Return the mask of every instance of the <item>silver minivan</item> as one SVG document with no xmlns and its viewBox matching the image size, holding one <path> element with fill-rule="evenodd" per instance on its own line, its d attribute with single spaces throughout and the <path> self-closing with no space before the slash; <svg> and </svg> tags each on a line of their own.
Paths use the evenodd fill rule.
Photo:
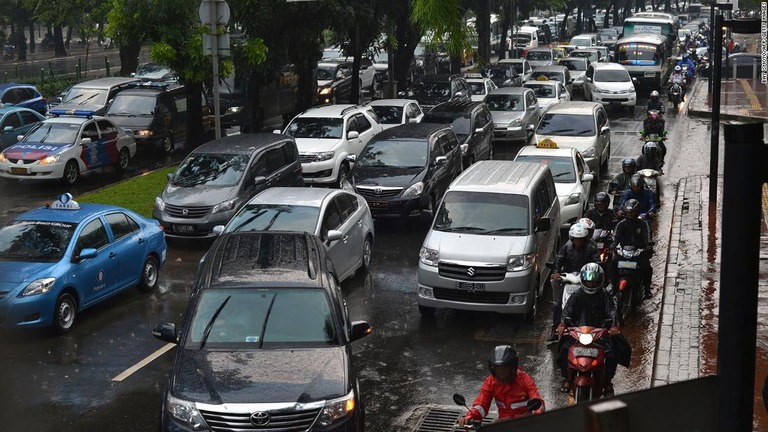
<svg viewBox="0 0 768 432">
<path fill-rule="evenodd" d="M 440 204 L 420 251 L 419 260 L 417 304 L 422 315 L 433 315 L 436 308 L 444 308 L 516 314 L 524 314 L 529 323 L 535 317 L 537 300 L 542 293 L 549 273 L 544 263 L 554 260 L 561 222 L 559 202 L 551 172 L 547 165 L 527 162 L 493 160 L 476 162 L 451 183 Z"/>
</svg>

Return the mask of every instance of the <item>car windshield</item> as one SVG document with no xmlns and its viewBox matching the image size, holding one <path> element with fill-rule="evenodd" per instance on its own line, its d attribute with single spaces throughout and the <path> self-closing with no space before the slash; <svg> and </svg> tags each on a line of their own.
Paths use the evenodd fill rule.
<svg viewBox="0 0 768 432">
<path fill-rule="evenodd" d="M 522 95 L 518 94 L 489 94 L 486 98 L 485 102 L 490 111 L 524 111 L 524 104 Z"/>
<path fill-rule="evenodd" d="M 571 57 L 582 58 L 591 59 L 597 56 L 594 52 L 582 51 L 572 51 L 570 55 Z"/>
<path fill-rule="evenodd" d="M 182 162 L 172 179 L 172 184 L 184 187 L 188 187 L 200 185 L 213 186 L 232 186 L 238 183 L 242 177 L 247 167 L 249 159 L 249 155 L 238 154 L 206 153 L 194 153 Z"/>
<path fill-rule="evenodd" d="M 622 45 L 617 48 L 616 57 L 617 63 L 624 65 L 648 66 L 652 66 L 661 64 L 661 58 L 657 52 L 657 47 L 653 45 L 631 43 Z"/>
<path fill-rule="evenodd" d="M 532 73 L 531 80 L 552 80 L 559 81 L 565 84 L 564 80 L 563 73 L 554 71 L 541 71 L 537 70 Z"/>
<path fill-rule="evenodd" d="M 467 115 L 459 113 L 459 117 L 437 113 L 426 113 L 423 119 L 423 123 L 449 124 L 457 137 L 459 142 L 464 142 L 466 138 L 470 135 L 470 118 L 468 114 Z"/>
<path fill-rule="evenodd" d="M 343 127 L 343 118 L 324 118 L 300 117 L 293 120 L 286 129 L 285 134 L 297 138 L 313 138 L 338 139 L 342 137 Z"/>
<path fill-rule="evenodd" d="M 339 337 L 328 298 L 323 290 L 317 289 L 265 288 L 244 289 L 209 289 L 203 291 L 193 311 L 185 346 L 190 348 L 228 344 L 241 344 L 242 348 L 254 349 L 270 347 L 303 347 L 339 345 Z"/>
<path fill-rule="evenodd" d="M 371 106 L 371 107 L 379 119 L 379 124 L 402 124 L 403 106 Z"/>
<path fill-rule="evenodd" d="M 548 113 L 544 115 L 539 123 L 536 133 L 540 135 L 580 136 L 595 136 L 595 118 L 591 115 L 566 114 L 560 113 Z"/>
<path fill-rule="evenodd" d="M 440 206 L 434 221 L 433 230 L 438 231 L 485 235 L 520 236 L 527 235 L 529 231 L 530 218 L 528 210 L 528 200 L 526 196 L 506 193 L 491 193 L 472 191 L 449 191 L 445 196 Z"/>
<path fill-rule="evenodd" d="M 149 116 L 153 114 L 156 104 L 156 99 L 152 96 L 128 95 L 118 94 L 111 103 L 107 111 L 106 115 L 123 116 L 131 116 L 135 115 L 140 116 Z"/>
<path fill-rule="evenodd" d="M 9 261 L 44 262 L 57 262 L 62 258 L 73 235 L 76 225 L 71 223 L 40 221 L 15 221 L 0 230 L 0 260 Z"/>
<path fill-rule="evenodd" d="M 388 64 L 388 53 L 384 52 L 379 52 L 381 53 L 376 54 L 374 58 L 374 63 L 379 64 Z"/>
<path fill-rule="evenodd" d="M 410 168 L 422 168 L 426 167 L 428 153 L 427 142 L 423 140 L 415 140 L 409 139 L 395 140 L 387 140 L 373 141 L 368 144 L 357 161 L 358 166 L 363 167 L 387 167 Z"/>
<path fill-rule="evenodd" d="M 531 36 L 526 34 L 517 34 L 513 36 L 516 43 L 526 44 L 531 42 Z"/>
<path fill-rule="evenodd" d="M 256 204 L 247 204 L 226 226 L 226 232 L 269 231 L 289 231 L 314 233 L 319 216 L 320 208 L 309 206 L 265 204 L 258 203 Z"/>
<path fill-rule="evenodd" d="M 523 155 L 518 157 L 514 160 L 518 161 L 540 163 L 547 164 L 552 173 L 555 183 L 573 183 L 576 181 L 576 177 L 573 160 L 568 157 L 554 157 L 527 155 Z"/>
<path fill-rule="evenodd" d="M 105 89 L 98 89 L 86 88 L 72 87 L 65 97 L 63 99 L 62 104 L 74 104 L 83 105 L 88 104 L 106 106 L 108 91 Z"/>
<path fill-rule="evenodd" d="M 80 127 L 80 124 L 73 124 L 50 122 L 44 122 L 39 123 L 25 136 L 24 141 L 28 142 L 68 144 L 73 144 L 77 138 Z"/>
<path fill-rule="evenodd" d="M 591 38 L 585 38 L 573 37 L 570 44 L 580 46 L 591 45 Z"/>
<path fill-rule="evenodd" d="M 582 60 L 567 59 L 559 60 L 559 65 L 566 67 L 569 71 L 586 71 L 587 67 L 586 62 Z"/>
<path fill-rule="evenodd" d="M 509 67 L 484 67 L 481 71 L 482 76 L 486 78 L 499 80 L 502 79 L 508 79 L 512 77 L 511 71 Z"/>
<path fill-rule="evenodd" d="M 596 70 L 594 76 L 594 82 L 630 82 L 631 79 L 627 71 L 623 70 Z"/>
<path fill-rule="evenodd" d="M 481 82 L 468 82 L 471 94 L 474 95 L 485 95 L 486 93 L 486 88 L 485 83 Z"/>
<path fill-rule="evenodd" d="M 548 61 L 552 60 L 552 53 L 545 51 L 529 51 L 526 56 L 527 61 Z"/>
<path fill-rule="evenodd" d="M 419 82 L 409 92 L 411 97 L 421 97 L 432 98 L 436 97 L 443 98 L 447 98 L 451 95 L 449 82 Z"/>
<path fill-rule="evenodd" d="M 140 66 L 137 71 L 135 75 L 142 75 L 154 73 L 169 69 L 165 66 L 160 65 L 152 63 L 147 63 Z"/>
<path fill-rule="evenodd" d="M 334 80 L 336 71 L 336 67 L 317 67 L 317 80 L 326 81 L 330 81 Z"/>
<path fill-rule="evenodd" d="M 525 87 L 532 89 L 537 98 L 553 98 L 556 96 L 555 91 L 555 87 L 551 85 L 543 84 L 526 83 Z"/>
</svg>

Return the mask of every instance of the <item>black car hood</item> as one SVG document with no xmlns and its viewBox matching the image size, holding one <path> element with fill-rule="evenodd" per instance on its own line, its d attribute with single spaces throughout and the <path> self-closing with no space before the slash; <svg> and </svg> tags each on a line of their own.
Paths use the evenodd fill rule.
<svg viewBox="0 0 768 432">
<path fill-rule="evenodd" d="M 178 355 L 171 391 L 172 395 L 185 400 L 212 404 L 235 403 L 305 403 L 340 397 L 348 393 L 348 366 L 344 347 L 324 347 L 297 349 L 259 349 L 236 351 L 182 349 Z"/>
<path fill-rule="evenodd" d="M 130 116 L 124 115 L 108 115 L 107 117 L 111 120 L 116 124 L 124 128 L 133 129 L 144 129 L 149 128 L 155 118 L 152 116 L 144 116 L 134 115 Z"/>
<path fill-rule="evenodd" d="M 401 187 L 405 188 L 414 183 L 422 180 L 426 172 L 426 168 L 422 167 L 414 168 L 380 167 L 355 167 L 352 177 L 353 181 L 356 186 L 372 186 L 395 187 Z"/>
<path fill-rule="evenodd" d="M 451 98 L 445 97 L 425 97 L 416 96 L 412 97 L 421 105 L 433 106 L 447 101 Z"/>
</svg>

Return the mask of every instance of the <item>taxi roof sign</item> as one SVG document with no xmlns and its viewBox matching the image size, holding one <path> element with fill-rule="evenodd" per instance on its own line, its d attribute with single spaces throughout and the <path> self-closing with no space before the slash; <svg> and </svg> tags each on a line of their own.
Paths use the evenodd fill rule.
<svg viewBox="0 0 768 432">
<path fill-rule="evenodd" d="M 556 142 L 548 138 L 545 138 L 537 143 L 537 148 L 557 149 L 559 148 Z"/>
<path fill-rule="evenodd" d="M 80 208 L 78 203 L 72 199 L 74 197 L 69 193 L 65 193 L 58 196 L 57 200 L 50 204 L 49 209 L 65 210 L 79 210 Z"/>
</svg>

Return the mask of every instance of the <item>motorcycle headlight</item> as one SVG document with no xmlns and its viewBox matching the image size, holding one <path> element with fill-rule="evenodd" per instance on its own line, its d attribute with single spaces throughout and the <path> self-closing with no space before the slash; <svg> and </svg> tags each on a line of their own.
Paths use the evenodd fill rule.
<svg viewBox="0 0 768 432">
<path fill-rule="evenodd" d="M 520 127 L 522 124 L 522 120 L 520 119 L 514 119 L 509 123 L 508 127 Z"/>
<path fill-rule="evenodd" d="M 431 249 L 425 247 L 421 247 L 419 254 L 420 262 L 426 265 L 436 267 L 438 266 L 439 257 L 439 253 L 437 250 Z"/>
<path fill-rule="evenodd" d="M 332 92 L 333 91 L 331 87 L 324 87 L 320 89 L 319 90 L 319 94 L 322 95 L 330 95 Z"/>
<path fill-rule="evenodd" d="M 565 206 L 580 204 L 582 195 L 581 193 L 573 193 L 571 194 L 570 194 L 564 205 Z"/>
<path fill-rule="evenodd" d="M 223 212 L 224 211 L 230 210 L 235 207 L 234 206 L 237 200 L 233 199 L 234 200 L 230 200 L 214 205 L 211 211 L 213 213 Z"/>
<path fill-rule="evenodd" d="M 579 343 L 583 345 L 590 345 L 593 341 L 593 337 L 591 333 L 583 333 L 579 335 Z"/>
<path fill-rule="evenodd" d="M 423 182 L 417 182 L 409 187 L 402 195 L 402 197 L 415 197 L 421 195 L 424 186 Z"/>
<path fill-rule="evenodd" d="M 166 408 L 171 416 L 193 430 L 206 430 L 207 426 L 201 414 L 194 405 L 194 403 L 175 398 L 169 394 L 166 401 Z"/>
<path fill-rule="evenodd" d="M 596 154 L 596 150 L 595 147 L 590 147 L 581 153 L 584 158 L 594 158 Z"/>
<path fill-rule="evenodd" d="M 315 162 L 319 162 L 329 160 L 334 158 L 335 152 L 333 151 L 330 151 L 326 152 L 318 153 L 315 159 Z"/>
<path fill-rule="evenodd" d="M 351 415 L 354 411 L 356 403 L 355 399 L 354 390 L 352 390 L 346 396 L 336 399 L 331 400 L 327 402 L 318 419 L 319 425 L 325 427 L 329 426 L 335 422 Z"/>
<path fill-rule="evenodd" d="M 57 278 L 50 277 L 38 279 L 30 283 L 23 291 L 22 296 L 29 296 L 42 294 L 46 293 L 51 290 L 55 283 L 56 279 Z"/>
<path fill-rule="evenodd" d="M 163 211 L 164 211 L 165 207 L 165 203 L 160 197 L 156 197 L 155 204 L 155 206 L 158 210 Z"/>
<path fill-rule="evenodd" d="M 44 158 L 39 161 L 39 165 L 48 165 L 53 164 L 59 161 L 60 157 L 60 155 L 51 155 L 53 156 L 48 156 Z"/>
<path fill-rule="evenodd" d="M 521 271 L 526 270 L 532 267 L 535 261 L 535 253 L 529 253 L 531 254 L 509 256 L 507 270 L 510 271 Z"/>
</svg>

